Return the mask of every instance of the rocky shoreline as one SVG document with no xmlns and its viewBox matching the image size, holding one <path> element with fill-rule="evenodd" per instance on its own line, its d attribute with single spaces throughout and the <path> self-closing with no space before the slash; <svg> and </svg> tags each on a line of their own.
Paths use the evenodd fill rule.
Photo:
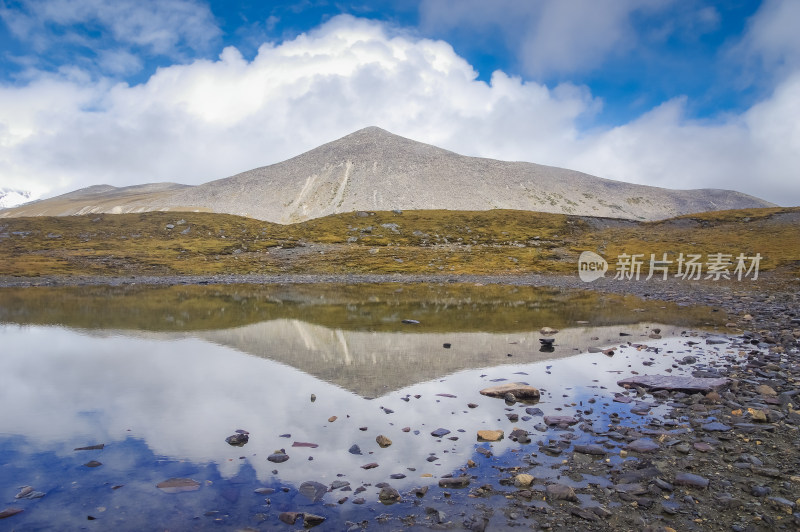
<svg viewBox="0 0 800 532">
<path fill-rule="evenodd" d="M 564 415 L 546 415 L 540 408 L 505 397 L 509 420 L 520 420 L 509 436 L 520 446 L 510 457 L 493 457 L 490 442 L 481 446 L 475 462 L 440 479 L 439 488 L 399 494 L 386 482 L 376 498 L 390 507 L 372 519 L 340 523 L 353 531 L 385 526 L 397 528 L 489 530 L 501 528 L 560 530 L 800 530 L 800 412 L 800 309 L 795 281 L 766 277 L 752 283 L 635 282 L 603 279 L 589 285 L 572 276 L 531 275 L 522 277 L 346 275 L 270 276 L 231 275 L 200 277 L 159 277 L 1 278 L 0 287 L 27 286 L 222 284 L 245 283 L 495 283 L 606 291 L 689 305 L 709 305 L 727 314 L 730 321 L 722 332 L 687 335 L 681 339 L 691 354 L 668 351 L 622 337 L 611 356 L 635 356 L 645 367 L 659 370 L 660 380 L 641 380 L 638 370 L 621 374 L 616 387 L 602 390 Z M 293 522 L 305 514 L 301 511 L 279 516 L 283 522 Z M 307 512 L 310 527 L 325 522 L 317 513 Z"/>
</svg>

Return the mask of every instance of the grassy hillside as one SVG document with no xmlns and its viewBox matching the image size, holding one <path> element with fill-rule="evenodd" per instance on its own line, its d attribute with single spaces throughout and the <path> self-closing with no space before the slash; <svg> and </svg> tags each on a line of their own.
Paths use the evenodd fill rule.
<svg viewBox="0 0 800 532">
<path fill-rule="evenodd" d="M 597 251 L 613 264 L 621 253 L 668 255 L 674 260 L 679 253 L 704 255 L 715 253 L 762 255 L 761 272 L 778 269 L 791 275 L 800 275 L 800 207 L 717 212 L 686 216 L 658 222 L 634 222 L 507 210 L 483 211 L 424 211 L 351 213 L 334 215 L 293 225 L 282 225 L 229 215 L 206 213 L 155 213 L 3 219 L 0 223 L 0 276 L 260 273 L 463 273 L 484 274 L 575 273 L 578 255 L 585 250 Z"/>
</svg>

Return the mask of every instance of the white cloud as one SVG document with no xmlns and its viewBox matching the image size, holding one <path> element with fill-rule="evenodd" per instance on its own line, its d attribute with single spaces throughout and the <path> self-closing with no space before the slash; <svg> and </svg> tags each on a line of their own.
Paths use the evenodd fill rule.
<svg viewBox="0 0 800 532">
<path fill-rule="evenodd" d="M 749 76 L 756 79 L 763 76 L 770 84 L 776 79 L 782 79 L 800 70 L 800 34 L 797 30 L 797 22 L 800 18 L 800 3 L 795 0 L 766 0 L 748 22 L 747 28 L 741 40 L 729 50 L 729 60 L 741 62 L 750 66 Z M 754 79 L 746 80 L 752 83 Z"/>
<path fill-rule="evenodd" d="M 656 12 L 671 4 L 670 0 L 643 2 L 636 0 L 548 0 L 521 2 L 510 0 L 487 2 L 480 0 L 423 0 L 420 6 L 421 23 L 424 30 L 440 32 L 456 29 L 461 33 L 469 32 L 476 40 L 501 35 L 509 48 L 518 58 L 524 73 L 536 77 L 599 69 L 609 55 L 623 53 L 635 47 L 639 37 L 632 24 L 632 16 Z"/>
<path fill-rule="evenodd" d="M 402 135 L 470 155 L 530 161 L 579 169 L 596 175 L 670 187 L 734 188 L 780 203 L 800 204 L 795 172 L 800 165 L 798 78 L 787 79 L 774 94 L 742 115 L 725 117 L 713 123 L 687 120 L 681 100 L 670 101 L 630 123 L 607 131 L 581 131 L 577 124 L 590 117 L 601 105 L 586 88 L 565 84 L 552 88 L 495 71 L 489 83 L 478 81 L 474 69 L 445 42 L 414 38 L 371 21 L 341 15 L 312 31 L 280 44 L 263 44 L 252 61 L 245 60 L 235 48 L 226 48 L 216 61 L 204 60 L 160 69 L 145 83 L 134 87 L 63 74 L 42 76 L 23 87 L 0 88 L 0 186 L 14 189 L 59 192 L 98 183 L 121 185 L 158 181 L 200 183 L 284 159 L 368 125 L 376 125 Z"/>
<path fill-rule="evenodd" d="M 24 0 L 10 7 L 6 5 L 0 6 L 0 17 L 15 36 L 41 53 L 58 47 L 64 44 L 76 44 L 101 50 L 111 42 L 117 47 L 137 47 L 149 54 L 179 57 L 181 49 L 206 50 L 221 33 L 208 6 L 196 0 L 115 0 L 111 2 L 104 0 Z"/>
</svg>

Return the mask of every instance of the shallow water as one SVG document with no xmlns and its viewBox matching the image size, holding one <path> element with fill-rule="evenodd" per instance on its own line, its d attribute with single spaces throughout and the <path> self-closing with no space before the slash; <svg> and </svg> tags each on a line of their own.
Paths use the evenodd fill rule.
<svg viewBox="0 0 800 532">
<path fill-rule="evenodd" d="M 503 379 L 530 383 L 543 391 L 537 406 L 546 415 L 580 415 L 592 397 L 633 424 L 641 419 L 613 401 L 617 380 L 635 371 L 657 373 L 698 347 L 686 346 L 685 330 L 725 321 L 710 309 L 685 309 L 626 298 L 503 287 L 437 287 L 402 289 L 395 287 L 186 287 L 179 289 L 6 290 L 0 292 L 0 359 L 0 506 L 24 509 L 0 524 L 26 530 L 97 530 L 286 528 L 276 517 L 283 511 L 311 512 L 328 518 L 323 528 L 346 529 L 345 521 L 401 526 L 400 518 L 420 505 L 441 510 L 451 518 L 469 510 L 466 489 L 447 495 L 436 484 L 443 475 L 460 473 L 470 459 L 475 461 L 473 485 L 496 482 L 496 470 L 558 436 L 557 429 L 533 430 L 542 417 L 525 414 L 526 406 L 480 396 L 479 390 Z M 526 449 L 507 438 L 491 444 L 475 441 L 478 429 L 502 429 L 508 434 L 516 425 L 530 431 L 534 442 Z M 329 485 L 337 479 L 367 489 L 360 494 L 338 488 L 313 501 L 298 491 L 304 481 Z M 200 483 L 194 491 L 167 493 L 155 485 L 170 478 L 190 478 Z M 403 494 L 403 502 L 387 507 L 377 502 L 380 482 L 387 482 Z M 539 328 L 559 327 L 553 351 L 541 350 Z M 241 448 L 224 441 L 238 429 L 248 430 L 251 440 Z M 541 483 L 558 474 L 543 457 L 536 476 Z M 13 498 L 26 484 L 45 495 L 33 500 Z M 585 351 L 591 346 L 619 346 L 615 357 Z M 266 460 L 276 449 L 284 449 L 290 460 L 278 464 Z M 432 489 L 419 500 L 407 491 L 424 485 Z M 381 449 L 374 439 L 380 434 L 392 439 L 392 445 Z M 438 427 L 452 431 L 442 439 L 429 434 Z M 489 461 L 475 449 L 489 447 L 495 456 Z M 647 338 L 656 327 L 665 339 Z M 102 450 L 73 450 L 103 443 Z M 516 423 L 506 418 L 509 412 L 522 416 Z M 274 493 L 254 493 L 257 488 L 272 488 Z M 593 417 L 593 423 L 608 423 L 607 417 Z M 355 443 L 363 454 L 348 452 Z M 576 443 L 590 438 L 580 431 Z"/>
</svg>

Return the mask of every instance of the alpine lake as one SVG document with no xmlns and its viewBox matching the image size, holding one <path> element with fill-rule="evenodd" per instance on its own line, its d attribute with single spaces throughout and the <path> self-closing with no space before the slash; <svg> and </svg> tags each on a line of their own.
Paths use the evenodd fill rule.
<svg viewBox="0 0 800 532">
<path fill-rule="evenodd" d="M 32 287 L 0 289 L 0 506 L 16 513 L 0 521 L 0 527 L 18 530 L 258 530 L 319 527 L 326 530 L 469 528 L 477 513 L 502 528 L 505 496 L 483 497 L 475 490 L 487 485 L 501 493 L 520 465 L 533 476 L 531 505 L 548 505 L 541 494 L 555 481 L 575 487 L 607 479 L 587 475 L 577 481 L 561 475 L 559 449 L 598 444 L 609 452 L 598 460 L 609 469 L 624 460 L 612 440 L 596 436 L 612 426 L 639 426 L 658 420 L 668 407 L 650 404 L 636 410 L 618 380 L 638 374 L 658 374 L 680 367 L 675 362 L 702 349 L 704 365 L 713 366 L 727 347 L 700 341 L 727 320 L 723 311 L 602 293 L 501 285 L 387 283 L 370 285 L 236 285 Z M 516 402 L 480 395 L 483 388 L 510 382 L 524 382 L 541 390 L 539 402 Z M 483 442 L 476 434 L 483 430 L 503 430 L 504 438 Z M 576 504 L 590 508 L 591 500 L 579 494 Z"/>
</svg>

